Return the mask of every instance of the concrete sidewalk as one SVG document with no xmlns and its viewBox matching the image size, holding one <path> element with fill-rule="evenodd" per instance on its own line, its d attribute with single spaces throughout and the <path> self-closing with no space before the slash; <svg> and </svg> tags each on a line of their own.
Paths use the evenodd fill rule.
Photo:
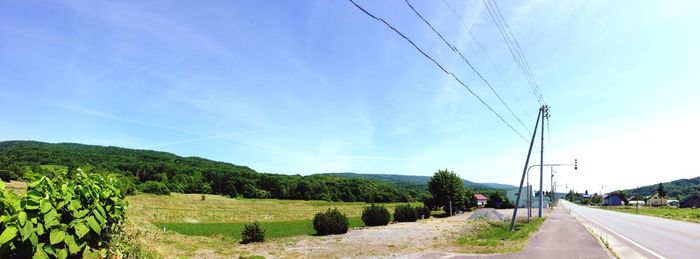
<svg viewBox="0 0 700 259">
<path fill-rule="evenodd" d="M 483 258 L 487 259 L 498 258 L 515 258 L 519 259 L 530 258 L 548 258 L 557 259 L 564 258 L 568 259 L 587 258 L 612 258 L 608 252 L 584 227 L 574 216 L 570 215 L 567 208 L 561 205 L 554 208 L 538 231 L 531 238 L 527 246 L 522 252 L 513 254 L 480 255 L 434 252 L 418 254 L 411 256 L 399 256 L 397 257 L 418 258 Z"/>
<path fill-rule="evenodd" d="M 529 244 L 522 252 L 516 254 L 506 255 L 498 255 L 494 258 L 609 258 L 611 257 L 607 251 L 572 215 L 570 215 L 565 207 L 560 205 L 555 207 L 553 212 L 551 213 L 535 235 L 531 237 Z"/>
</svg>

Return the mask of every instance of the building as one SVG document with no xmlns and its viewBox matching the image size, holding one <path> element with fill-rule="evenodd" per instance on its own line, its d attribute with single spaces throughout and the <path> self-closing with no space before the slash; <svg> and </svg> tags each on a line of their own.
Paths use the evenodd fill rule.
<svg viewBox="0 0 700 259">
<path fill-rule="evenodd" d="M 614 193 L 607 193 L 609 194 L 604 194 L 602 198 L 603 198 L 603 206 L 619 206 L 624 204 L 624 200 L 622 196 L 618 194 Z"/>
<path fill-rule="evenodd" d="M 696 195 L 694 195 L 687 198 L 680 202 L 680 208 L 700 208 L 700 196 Z"/>
<path fill-rule="evenodd" d="M 544 196 L 543 199 L 543 204 L 544 204 L 543 208 L 549 208 L 551 203 L 551 201 L 549 197 L 548 196 Z M 538 196 L 534 196 L 532 201 L 533 205 L 533 208 L 539 208 L 539 204 L 540 200 Z"/>
<path fill-rule="evenodd" d="M 667 205 L 667 198 L 665 197 L 660 197 L 658 193 L 658 192 L 652 196 L 647 199 L 646 204 L 646 205 L 651 206 L 663 206 Z"/>
<path fill-rule="evenodd" d="M 522 191 L 522 197 L 519 201 L 518 206 L 518 208 L 525 208 L 528 196 L 528 192 L 529 193 L 532 200 L 534 200 L 534 197 L 532 196 L 533 190 L 532 192 L 532 187 L 531 185 L 529 186 L 523 186 Z M 515 188 L 511 189 L 506 192 L 506 196 L 509 202 L 515 205 L 519 189 L 520 188 Z"/>
<path fill-rule="evenodd" d="M 474 196 L 477 202 L 477 207 L 483 208 L 486 204 L 488 200 L 489 199 L 485 196 L 479 193 L 476 193 Z"/>
</svg>

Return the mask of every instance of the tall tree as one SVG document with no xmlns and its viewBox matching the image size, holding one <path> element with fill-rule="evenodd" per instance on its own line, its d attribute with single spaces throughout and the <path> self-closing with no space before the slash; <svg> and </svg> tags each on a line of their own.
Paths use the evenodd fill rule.
<svg viewBox="0 0 700 259">
<path fill-rule="evenodd" d="M 659 183 L 659 186 L 657 188 L 657 193 L 658 193 L 660 197 L 666 197 L 666 193 L 667 195 L 665 188 L 664 188 L 662 183 Z"/>
<path fill-rule="evenodd" d="M 444 170 L 440 170 L 431 177 L 428 183 L 428 189 L 433 197 L 436 206 L 450 206 L 450 203 L 458 203 L 464 200 L 465 191 L 464 186 L 459 176 L 452 171 Z M 454 213 L 453 209 L 452 213 Z"/>
</svg>

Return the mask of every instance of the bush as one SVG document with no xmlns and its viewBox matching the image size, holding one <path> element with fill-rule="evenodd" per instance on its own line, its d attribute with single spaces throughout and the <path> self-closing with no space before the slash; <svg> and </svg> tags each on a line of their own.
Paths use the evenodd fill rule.
<svg viewBox="0 0 700 259">
<path fill-rule="evenodd" d="M 313 225 L 318 235 L 341 234 L 347 233 L 349 226 L 349 221 L 346 215 L 340 213 L 337 208 L 331 209 L 330 208 L 325 212 L 320 212 L 315 215 L 313 221 Z"/>
<path fill-rule="evenodd" d="M 19 196 L 4 189 L 4 184 L 0 184 L 0 244 L 0 258 L 75 258 L 82 258 L 84 254 L 95 252 L 102 258 L 107 258 L 109 254 L 121 254 L 125 252 L 114 237 L 123 235 L 122 229 L 127 203 L 123 195 L 116 186 L 116 179 L 95 174 L 87 174 L 79 170 L 70 177 L 65 173 L 59 173 L 51 177 L 31 175 L 26 194 Z"/>
<path fill-rule="evenodd" d="M 390 220 L 390 215 L 389 210 L 382 206 L 376 206 L 373 204 L 369 207 L 364 207 L 362 215 L 362 220 L 366 226 L 374 226 L 387 225 Z"/>
<path fill-rule="evenodd" d="M 394 214 L 394 220 L 398 222 L 413 222 L 417 221 L 417 216 L 418 216 L 415 208 L 411 207 L 410 204 L 406 204 L 408 205 L 401 205 L 396 207 Z"/>
<path fill-rule="evenodd" d="M 254 222 L 253 224 L 246 224 L 243 229 L 241 235 L 242 240 L 241 242 L 242 244 L 246 244 L 254 242 L 264 242 L 264 235 L 265 231 L 261 229 L 258 223 Z"/>
<path fill-rule="evenodd" d="M 427 207 L 417 207 L 415 208 L 418 219 L 419 218 L 427 219 L 430 218 L 431 214 L 431 210 Z"/>
<path fill-rule="evenodd" d="M 150 193 L 158 195 L 167 195 L 171 194 L 169 189 L 164 183 L 155 181 L 148 181 L 139 185 L 139 190 L 142 192 L 146 193 Z"/>
</svg>

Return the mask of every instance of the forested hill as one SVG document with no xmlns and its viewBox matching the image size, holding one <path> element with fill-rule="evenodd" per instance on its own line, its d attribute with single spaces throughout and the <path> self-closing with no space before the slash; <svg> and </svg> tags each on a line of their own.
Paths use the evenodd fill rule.
<svg viewBox="0 0 700 259">
<path fill-rule="evenodd" d="M 0 141 L 0 180 L 21 179 L 27 171 L 50 173 L 57 168 L 72 170 L 79 168 L 96 172 L 114 172 L 124 175 L 122 181 L 126 183 L 124 189 L 131 191 L 137 186 L 152 186 L 156 183 L 167 186 L 170 191 L 189 193 L 207 193 L 227 195 L 234 197 L 321 200 L 379 202 L 418 201 L 427 195 L 427 190 L 416 188 L 403 188 L 393 184 L 365 179 L 351 179 L 332 176 L 318 176 L 283 175 L 259 173 L 249 167 L 195 157 L 181 157 L 170 153 L 144 150 L 66 143 L 55 144 L 32 141 Z"/>
<path fill-rule="evenodd" d="M 673 198 L 683 199 L 686 197 L 693 195 L 700 195 L 700 177 L 697 177 L 689 179 L 681 179 L 663 183 L 662 184 L 667 193 L 667 196 Z M 648 196 L 653 195 L 656 191 L 659 185 L 658 183 L 650 185 L 643 186 L 636 188 L 625 190 L 629 195 L 637 195 Z"/>
<path fill-rule="evenodd" d="M 405 183 L 403 184 L 411 183 L 415 184 L 426 185 L 431 178 L 428 176 L 396 175 L 394 174 L 362 174 L 346 172 L 340 172 L 336 173 L 328 173 L 320 174 L 318 175 L 335 176 L 345 178 L 359 178 L 382 181 L 396 183 Z M 504 190 L 511 189 L 517 187 L 509 185 L 494 183 L 476 183 L 468 180 L 462 179 L 463 184 L 476 190 L 482 190 L 499 189 Z"/>
</svg>

